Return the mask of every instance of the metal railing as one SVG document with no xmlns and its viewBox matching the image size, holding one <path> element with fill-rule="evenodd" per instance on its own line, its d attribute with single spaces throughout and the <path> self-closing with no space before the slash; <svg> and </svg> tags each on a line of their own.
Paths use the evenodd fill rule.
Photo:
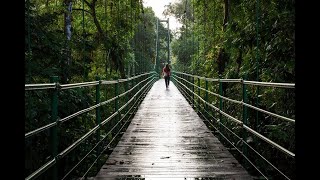
<svg viewBox="0 0 320 180">
<path fill-rule="evenodd" d="M 179 90 L 202 116 L 214 129 L 216 133 L 238 151 L 244 159 L 246 159 L 264 178 L 268 179 L 266 175 L 254 164 L 252 159 L 250 159 L 247 152 L 247 147 L 251 150 L 259 157 L 283 177 L 287 179 L 291 179 L 288 176 L 263 156 L 253 147 L 246 141 L 247 133 L 250 133 L 261 140 L 265 142 L 269 145 L 277 149 L 288 157 L 295 158 L 295 154 L 286 148 L 285 148 L 249 126 L 248 123 L 247 108 L 251 108 L 251 109 L 268 115 L 295 125 L 295 119 L 289 118 L 254 106 L 247 103 L 247 90 L 246 85 L 261 86 L 280 88 L 295 88 L 295 83 L 275 83 L 263 82 L 249 81 L 241 79 L 217 79 L 202 77 L 180 72 L 173 72 L 173 81 Z M 240 101 L 223 96 L 222 87 L 222 83 L 239 83 L 242 87 L 242 100 Z M 223 111 L 223 100 L 231 102 L 242 106 L 242 120 L 240 120 Z M 241 150 L 235 146 L 236 143 L 229 140 L 223 132 L 224 130 L 230 133 L 244 144 Z M 235 125 L 232 127 L 240 127 L 242 135 L 238 135 L 232 130 L 226 126 L 226 122 L 222 120 L 225 118 Z M 215 93 L 208 90 L 208 82 L 216 83 L 219 88 L 219 92 Z M 208 102 L 208 98 L 209 94 L 214 96 L 219 104 L 218 108 L 212 103 Z M 206 88 L 201 87 L 201 79 L 205 87 Z M 212 113 L 218 113 L 218 116 L 213 116 Z M 208 118 L 205 114 L 210 114 Z M 197 84 L 195 83 L 195 79 L 197 79 Z M 202 102 L 203 106 L 200 106 Z M 218 125 L 214 125 L 215 122 Z"/>
<path fill-rule="evenodd" d="M 57 77 L 52 77 L 51 83 L 41 84 L 25 84 L 25 91 L 51 90 L 51 122 L 45 125 L 30 131 L 25 134 L 25 142 L 31 139 L 35 136 L 45 132 L 50 131 L 50 158 L 43 164 L 25 178 L 27 180 L 35 179 L 40 176 L 45 172 L 51 173 L 50 176 L 54 179 L 67 179 L 76 168 L 90 155 L 94 154 L 96 155 L 95 159 L 87 170 L 83 175 L 81 179 L 86 177 L 88 173 L 111 144 L 130 121 L 132 116 L 137 110 L 138 105 L 139 105 L 158 77 L 155 72 L 149 72 L 126 79 L 120 79 L 111 81 L 101 80 L 97 77 L 96 81 L 80 83 L 59 85 Z M 89 107 L 69 115 L 60 119 L 58 117 L 58 94 L 62 91 L 69 89 L 79 88 L 83 88 L 85 87 L 95 87 L 95 105 Z M 96 122 L 95 126 L 88 131 L 66 148 L 59 152 L 58 151 L 58 130 L 64 123 L 69 121 L 82 114 L 89 112 L 93 110 L 97 111 L 95 116 Z M 64 174 L 58 173 L 59 161 L 85 141 L 95 133 L 97 136 L 97 143 L 83 156 L 79 162 Z M 114 84 L 114 96 L 102 102 L 100 97 L 102 86 L 109 86 Z M 113 109 L 114 107 L 114 112 L 104 120 L 101 120 L 101 115 L 100 108 L 110 103 L 114 101 Z M 101 138 L 100 131 L 107 126 L 112 128 Z M 107 145 L 102 148 L 103 143 L 106 143 L 107 139 L 112 133 L 114 133 L 111 140 L 109 140 Z M 119 86 L 121 83 L 124 87 L 125 91 L 119 95 Z M 123 100 L 124 104 L 119 108 L 119 98 L 126 98 Z M 111 123 L 114 119 L 116 120 L 115 124 Z M 129 85 L 131 85 L 130 90 Z"/>
</svg>

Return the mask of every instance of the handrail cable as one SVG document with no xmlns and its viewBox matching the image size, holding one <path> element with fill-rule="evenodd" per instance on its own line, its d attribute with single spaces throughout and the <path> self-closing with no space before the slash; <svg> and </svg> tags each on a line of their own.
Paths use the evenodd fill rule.
<svg viewBox="0 0 320 180">
<path fill-rule="evenodd" d="M 243 129 L 244 128 L 257 136 L 261 139 L 274 146 L 287 154 L 293 157 L 296 155 L 275 143 L 269 139 L 263 136 L 257 132 L 245 125 L 243 125 Z M 288 179 L 290 179 L 281 171 L 265 158 L 251 146 L 250 145 L 231 130 L 227 127 L 220 121 L 220 120 L 216 122 L 219 123 L 221 125 L 234 135 L 244 143 L 252 150 L 264 160 L 281 174 Z M 243 155 L 250 163 L 250 164 L 254 166 L 257 171 L 258 171 L 266 178 L 260 170 L 244 155 L 242 151 L 235 147 L 234 144 L 227 139 L 208 119 L 204 116 L 203 116 L 217 132 L 221 135 L 233 146 L 237 149 L 237 151 Z M 192 91 L 180 82 L 179 81 L 175 81 L 179 83 L 187 89 L 192 93 L 194 93 Z M 212 115 L 211 115 L 202 107 L 202 108 L 208 114 L 215 119 Z M 206 102 L 201 98 L 201 100 L 205 103 L 209 104 Z M 182 90 L 184 88 L 178 88 Z M 196 100 L 195 102 L 198 104 L 198 103 Z M 185 93 L 183 94 L 187 94 L 189 93 Z M 198 95 L 196 94 L 195 94 L 196 96 Z M 213 108 L 215 109 L 216 108 L 212 107 Z"/>
<path fill-rule="evenodd" d="M 90 136 L 97 130 L 101 128 L 103 125 L 109 121 L 114 117 L 126 106 L 132 101 L 134 97 L 136 97 L 139 92 L 148 84 L 154 80 L 154 78 L 151 80 L 142 88 L 124 105 L 117 111 L 111 115 L 105 120 L 98 125 L 93 128 L 80 138 L 64 150 L 51 160 L 46 163 L 39 168 L 27 177 L 26 180 L 28 180 L 39 176 L 40 175 L 49 168 L 56 163 L 57 160 L 62 158 L 72 150 L 85 140 Z M 77 83 L 76 85 L 72 84 L 73 87 L 80 85 L 86 85 L 89 83 Z M 45 129 L 49 128 L 46 126 L 54 126 L 58 123 L 54 122 L 56 123 L 47 124 L 49 125 L 44 126 Z M 93 107 L 97 107 L 101 105 L 98 104 Z M 24 136 L 31 135 L 28 135 L 32 132 L 28 133 Z M 117 98 L 120 96 L 117 96 L 112 99 Z M 71 87 L 69 86 L 64 86 L 67 87 Z M 37 131 L 40 131 L 38 128 Z M 134 87 L 137 87 L 138 83 L 137 85 Z M 155 75 L 151 76 L 152 77 Z M 148 79 L 151 77 L 147 78 Z"/>
<path fill-rule="evenodd" d="M 241 125 L 241 126 L 257 136 L 258 137 L 266 142 L 271 145 L 275 147 L 285 153 L 291 156 L 291 157 L 295 157 L 295 154 L 286 149 L 274 142 L 257 132 L 245 125 L 244 125 L 242 121 L 238 120 L 237 119 L 222 111 L 213 105 L 209 103 L 204 100 L 198 95 L 193 92 L 183 84 L 181 82 L 177 81 L 179 83 L 187 89 L 196 96 L 203 102 L 225 116 L 237 123 Z"/>
<path fill-rule="evenodd" d="M 66 117 L 62 119 L 58 120 L 58 123 L 63 123 L 67 121 L 68 120 L 72 119 L 72 118 L 89 111 L 106 104 L 111 102 L 121 97 L 130 92 L 143 82 L 147 80 L 152 77 L 152 76 L 147 78 L 146 79 L 141 81 L 136 85 L 129 90 L 119 95 L 108 100 L 92 106 L 88 108 L 81 110 Z M 57 125 L 57 122 L 53 122 L 53 123 L 48 124 L 37 129 L 31 131 L 25 134 L 25 138 L 27 138 L 37 134 L 45 130 L 55 126 Z"/>
<path fill-rule="evenodd" d="M 279 83 L 267 82 L 251 81 L 243 80 L 243 83 L 246 84 L 261 86 L 277 87 L 288 88 L 295 88 L 295 83 Z M 237 82 L 240 83 L 241 81 L 241 79 L 216 79 L 210 78 L 201 77 L 197 75 L 193 75 L 185 73 L 179 72 L 174 71 L 175 74 L 181 74 L 186 75 L 190 77 L 195 77 L 200 79 L 209 81 L 214 82 L 219 82 L 219 81 L 220 80 L 220 82 Z"/>
<path fill-rule="evenodd" d="M 175 75 L 173 75 L 196 87 L 199 89 L 204 90 L 202 91 L 208 92 L 208 93 L 221 98 L 229 101 L 232 102 L 239 104 L 244 105 L 248 107 L 264 113 L 267 114 L 268 114 L 274 117 L 278 118 L 295 123 L 295 120 L 291 118 L 286 117 L 270 112 L 254 106 L 243 102 L 243 101 L 234 100 L 220 95 L 216 93 L 214 93 L 203 88 L 198 86 L 197 85 L 190 82 L 182 78 Z"/>
<path fill-rule="evenodd" d="M 81 160 L 63 177 L 62 180 L 66 178 L 83 160 L 101 143 L 105 140 L 105 139 L 115 128 L 124 118 L 131 110 L 134 106 L 134 104 L 119 121 L 106 133 L 105 137 L 98 142 Z M 126 104 L 121 107 L 121 109 L 122 109 L 126 106 L 133 100 L 135 96 L 133 96 Z M 109 121 L 120 112 L 120 108 L 117 112 L 111 115 L 113 117 L 111 118 L 107 118 L 108 120 Z M 89 171 L 91 168 L 96 162 L 99 158 L 95 160 L 89 168 Z M 96 126 L 98 126 L 100 127 L 104 125 L 106 123 L 101 123 Z M 123 124 L 125 125 L 129 120 L 129 119 Z M 109 142 L 111 143 L 114 141 L 112 140 Z M 141 90 L 136 93 L 137 95 Z M 119 130 L 121 131 L 123 127 Z M 150 87 L 149 81 L 147 85 L 149 84 Z M 140 89 L 144 89 L 144 86 L 143 88 Z M 104 151 L 100 152 L 103 153 Z M 87 170 L 86 174 L 88 172 Z M 136 104 L 137 100 L 135 103 Z M 117 136 L 116 134 L 115 137 Z"/>
<path fill-rule="evenodd" d="M 113 141 L 115 139 L 113 138 L 106 147 L 106 149 L 105 147 L 97 157 L 93 163 L 91 165 L 88 170 L 83 176 L 85 176 L 93 166 L 103 153 L 109 146 Z M 134 105 L 132 106 L 131 107 L 126 114 L 129 113 L 132 108 L 138 108 L 134 106 L 138 101 L 139 100 L 135 101 Z M 106 135 L 101 141 L 103 141 L 107 136 L 115 127 L 115 125 Z M 118 132 L 117 134 L 121 131 L 124 126 L 129 120 L 128 118 L 127 120 Z M 141 99 L 141 97 L 143 93 L 137 98 L 140 99 Z M 148 88 L 152 85 L 150 83 Z M 144 92 L 145 94 L 145 91 L 148 89 L 145 89 Z M 132 116 L 132 115 L 133 114 L 129 115 Z M 141 90 L 143 89 L 142 87 Z M 126 116 L 125 114 L 124 117 Z M 122 121 L 121 119 L 120 121 Z"/>
</svg>

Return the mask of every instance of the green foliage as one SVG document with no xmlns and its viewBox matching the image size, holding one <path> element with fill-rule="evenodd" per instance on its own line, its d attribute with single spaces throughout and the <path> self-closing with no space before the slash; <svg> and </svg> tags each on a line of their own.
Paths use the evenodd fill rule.
<svg viewBox="0 0 320 180">
<path fill-rule="evenodd" d="M 295 83 L 295 1 L 290 0 L 280 1 L 273 0 L 269 1 L 211 1 L 181 0 L 166 7 L 165 14 L 175 16 L 183 26 L 177 31 L 178 38 L 174 39 L 172 45 L 172 52 L 175 60 L 173 66 L 175 70 L 212 78 L 224 78 L 235 79 L 242 78 L 252 81 L 275 82 L 282 82 Z M 293 89 L 283 89 L 263 87 L 259 88 L 248 86 L 248 103 L 268 111 L 290 118 L 295 118 L 295 93 Z M 261 113 L 257 115 L 256 111 L 248 108 L 248 125 L 254 129 L 290 151 L 295 152 L 295 126 L 280 119 Z M 255 148 L 274 164 L 279 165 L 280 169 L 291 178 L 295 178 L 294 169 L 295 164 L 294 159 L 284 155 L 276 149 L 255 138 Z M 223 93 L 227 98 L 242 100 L 242 91 L 240 87 L 225 83 L 223 87 Z M 259 158 L 253 155 L 249 157 L 271 178 L 277 179 L 282 176 L 271 167 L 262 163 Z M 242 107 L 230 102 L 225 102 L 222 107 L 227 113 L 241 120 Z M 241 134 L 241 130 L 236 128 L 233 124 L 226 121 L 226 126 L 234 130 L 237 134 Z M 237 143 L 232 135 L 225 132 L 227 136 Z M 209 98 L 217 106 L 217 100 Z M 261 149 L 267 145 L 271 148 Z M 213 92 L 218 93 L 216 88 Z M 291 168 L 284 168 L 286 166 Z"/>
<path fill-rule="evenodd" d="M 191 37 L 186 37 L 180 36 L 180 38 L 176 40 L 172 43 L 172 53 L 179 59 L 178 63 L 182 66 L 180 66 L 179 65 L 177 70 L 182 71 L 187 71 L 189 70 L 188 66 L 192 61 L 193 57 L 192 56 L 194 53 L 196 45 L 192 44 L 193 42 Z M 181 68 L 181 67 L 183 67 L 185 68 Z M 178 68 L 180 67 L 180 69 Z"/>
<path fill-rule="evenodd" d="M 85 1 L 83 12 L 82 1 L 73 1 L 72 22 L 72 35 L 71 40 L 67 40 L 65 32 L 65 18 L 67 6 L 60 1 L 31 1 L 25 2 L 25 84 L 40 83 L 48 83 L 50 76 L 59 76 L 61 84 L 89 81 L 94 81 L 97 75 L 107 80 L 129 77 L 133 74 L 137 74 L 154 69 L 155 58 L 156 18 L 151 8 L 141 8 L 141 1 L 133 0 L 119 0 Z M 272 82 L 287 82 L 291 83 L 295 81 L 295 1 L 289 0 L 275 1 L 253 1 L 249 0 L 239 1 L 212 1 L 182 0 L 167 6 L 164 15 L 174 15 L 183 26 L 177 33 L 175 40 L 170 33 L 172 53 L 172 65 L 174 70 L 215 78 L 245 78 L 246 80 Z M 282 90 L 264 87 L 259 89 L 248 86 L 248 103 L 259 107 L 268 111 L 295 119 L 295 93 L 293 89 Z M 295 151 L 295 141 L 294 125 L 261 113 L 257 115 L 256 111 L 249 109 L 248 114 L 248 125 L 272 140 L 293 152 Z M 51 122 L 50 92 L 35 91 L 25 93 L 25 115 L 26 119 L 25 128 L 26 133 Z M 82 109 L 94 105 L 95 93 L 93 88 L 59 91 L 59 118 L 63 118 Z M 68 121 L 59 132 L 61 141 L 59 151 L 65 148 L 90 129 L 95 125 L 94 111 L 77 117 L 74 121 Z M 50 158 L 49 148 L 41 145 L 49 143 L 49 135 L 47 131 L 45 135 L 26 142 L 26 175 L 35 170 Z M 277 150 L 271 147 L 265 148 L 258 148 L 268 146 L 258 139 L 253 146 L 268 159 L 277 165 L 291 177 L 295 177 L 293 169 L 295 165 L 293 160 L 280 154 Z M 241 100 L 241 87 L 228 84 L 223 84 L 223 95 L 233 99 Z M 166 59 L 167 29 L 160 23 L 159 29 L 160 45 L 160 59 Z M 223 103 L 223 109 L 231 115 L 241 120 L 242 107 L 229 103 Z M 277 179 L 279 177 L 272 167 L 265 165 L 252 155 L 254 162 L 264 169 L 269 177 Z M 102 86 L 101 99 L 107 100 L 113 97 L 114 87 Z M 102 118 L 106 118 L 114 112 L 114 107 L 109 105 L 101 109 Z M 226 126 L 232 129 L 237 133 L 241 133 L 241 129 L 235 127 L 234 123 L 226 122 Z M 72 156 L 67 158 L 66 162 L 75 163 L 80 160 Z M 219 102 L 218 98 L 209 97 L 209 101 L 218 106 Z M 79 176 L 87 168 L 83 166 L 76 170 Z M 218 93 L 218 85 L 214 85 L 208 89 Z M 89 150 L 90 141 L 96 141 L 95 137 L 87 142 Z M 85 150 L 77 153 L 82 155 L 87 154 Z M 109 134 L 107 140 L 111 139 L 114 134 Z M 71 165 L 61 163 L 68 169 Z M 241 144 L 232 139 L 240 148 Z M 227 10 L 226 2 L 231 3 Z M 123 104 L 126 100 L 122 99 L 119 103 Z M 119 91 L 125 91 L 123 85 Z M 89 161 L 95 158 L 91 155 Z M 232 138 L 231 134 L 226 135 Z"/>
<path fill-rule="evenodd" d="M 27 0 L 25 6 L 25 84 L 48 83 L 51 76 L 59 76 L 59 84 L 78 83 L 88 81 L 95 81 L 96 76 L 100 76 L 104 80 L 113 80 L 152 71 L 155 51 L 154 46 L 156 18 L 151 8 L 143 8 L 141 1 L 133 0 L 114 0 L 90 1 L 84 0 L 84 8 L 81 0 L 72 1 L 71 26 L 71 40 L 67 39 L 65 29 L 67 10 L 66 1 L 41 1 Z M 51 122 L 51 90 L 47 91 L 25 91 L 25 134 Z M 90 130 L 96 126 L 95 111 L 92 110 L 58 125 L 58 138 L 59 144 L 58 151 L 60 152 L 69 146 Z M 58 118 L 61 119 L 88 107 L 95 105 L 95 88 L 86 87 L 59 91 Z M 26 141 L 25 177 L 29 175 L 52 158 L 50 154 L 50 130 L 46 130 Z M 60 160 L 59 169 L 59 175 L 67 173 L 92 147 L 97 140 L 97 136 L 92 136 L 73 152 Z M 96 157 L 96 153 L 92 153 L 71 173 L 70 178 L 82 176 Z M 114 97 L 115 88 L 101 84 L 101 102 Z M 103 120 L 115 112 L 114 101 L 100 108 Z M 103 131 L 106 143 L 116 136 L 114 131 L 106 136 L 115 120 L 111 121 Z M 94 176 L 105 157 L 103 153 L 99 166 L 94 167 L 90 175 Z M 119 107 L 125 104 L 126 100 L 123 96 L 119 101 Z M 120 85 L 119 91 L 124 93 L 124 86 Z M 108 146 L 114 147 L 118 139 Z M 42 175 L 39 179 L 46 179 L 47 174 Z M 102 144 L 100 148 L 105 148 L 106 144 Z M 162 25 L 161 28 L 162 32 L 166 30 Z M 129 85 L 133 88 L 133 82 Z M 130 96 L 134 95 L 133 91 Z"/>
</svg>

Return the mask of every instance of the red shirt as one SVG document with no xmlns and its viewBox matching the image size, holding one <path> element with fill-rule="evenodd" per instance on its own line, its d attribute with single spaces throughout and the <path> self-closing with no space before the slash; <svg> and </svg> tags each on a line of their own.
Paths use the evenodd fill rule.
<svg viewBox="0 0 320 180">
<path fill-rule="evenodd" d="M 168 70 L 165 66 L 163 69 L 164 76 L 170 76 L 171 74 L 171 72 L 169 68 Z"/>
</svg>

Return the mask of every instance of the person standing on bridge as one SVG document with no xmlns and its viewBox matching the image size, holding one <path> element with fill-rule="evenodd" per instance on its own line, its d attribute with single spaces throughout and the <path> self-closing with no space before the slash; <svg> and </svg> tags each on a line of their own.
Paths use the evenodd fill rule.
<svg viewBox="0 0 320 180">
<path fill-rule="evenodd" d="M 171 74 L 171 70 L 170 69 L 169 64 L 165 64 L 167 65 L 163 68 L 162 73 L 164 77 L 165 81 L 166 88 L 170 87 L 169 86 L 170 78 Z"/>
</svg>

